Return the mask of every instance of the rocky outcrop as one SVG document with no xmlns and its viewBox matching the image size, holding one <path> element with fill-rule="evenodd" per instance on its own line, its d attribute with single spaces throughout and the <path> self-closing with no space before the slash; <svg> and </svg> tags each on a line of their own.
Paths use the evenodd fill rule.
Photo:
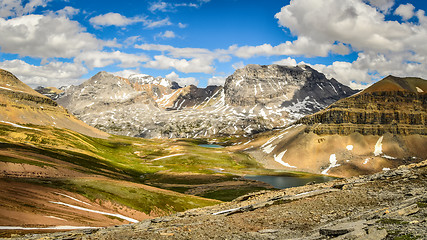
<svg viewBox="0 0 427 240">
<path fill-rule="evenodd" d="M 48 97 L 53 100 L 57 100 L 60 96 L 64 94 L 64 91 L 65 87 L 58 88 L 52 87 L 46 87 L 40 86 L 34 89 L 34 90 L 39 93 L 43 95 Z"/>
<path fill-rule="evenodd" d="M 135 75 L 127 79 L 121 78 L 105 72 L 99 73 L 81 85 L 68 88 L 63 95 L 56 101 L 81 119 L 90 125 L 111 133 L 123 135 L 136 136 L 148 138 L 161 137 L 173 138 L 178 137 L 204 137 L 239 136 L 252 134 L 284 126 L 307 114 L 317 112 L 337 100 L 356 92 L 332 79 L 326 79 L 324 75 L 307 66 L 289 67 L 274 65 L 267 66 L 249 65 L 244 68 L 238 70 L 226 80 L 225 86 L 210 86 L 203 88 L 192 86 L 181 88 L 169 80 L 161 78 L 156 78 L 146 75 Z"/>
</svg>

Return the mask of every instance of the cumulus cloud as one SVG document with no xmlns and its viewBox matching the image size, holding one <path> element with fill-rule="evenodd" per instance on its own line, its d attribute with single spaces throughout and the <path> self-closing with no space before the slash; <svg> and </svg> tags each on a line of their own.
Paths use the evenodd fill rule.
<svg viewBox="0 0 427 240">
<path fill-rule="evenodd" d="M 162 32 L 156 35 L 156 38 L 164 38 L 162 39 L 171 38 L 175 38 L 176 36 L 174 32 L 172 31 L 166 30 L 168 31 Z"/>
<path fill-rule="evenodd" d="M 75 62 L 84 62 L 85 65 L 92 69 L 95 68 L 101 68 L 109 65 L 116 64 L 120 67 L 127 68 L 138 67 L 142 63 L 148 61 L 148 57 L 145 55 L 138 55 L 125 53 L 118 51 L 111 52 L 93 51 L 88 51 L 83 53 L 82 53 L 75 58 Z"/>
<path fill-rule="evenodd" d="M 402 4 L 395 10 L 394 14 L 401 16 L 403 20 L 408 20 L 412 18 L 415 14 L 414 12 L 415 8 L 412 4 L 408 3 L 409 4 Z"/>
<path fill-rule="evenodd" d="M 7 70 L 13 73 L 21 80 L 25 83 L 33 87 L 40 86 L 40 85 L 47 86 L 52 86 L 59 87 L 61 86 L 75 84 L 81 81 L 80 79 L 83 75 L 87 73 L 87 69 L 80 64 L 72 63 L 67 63 L 54 61 L 44 65 L 38 66 L 32 65 L 25 62 L 21 60 L 11 60 L 9 61 L 0 62 L 0 68 Z"/>
<path fill-rule="evenodd" d="M 296 60 L 289 57 L 285 59 L 284 59 L 274 62 L 274 64 L 276 64 L 286 66 L 296 66 L 297 64 Z"/>
<path fill-rule="evenodd" d="M 275 15 L 280 25 L 289 29 L 291 33 L 297 36 L 297 40 L 291 43 L 287 42 L 274 47 L 267 45 L 256 46 L 247 48 L 237 54 L 243 57 L 254 55 L 271 55 L 280 53 L 284 55 L 294 55 L 303 54 L 307 56 L 328 56 L 332 52 L 345 55 L 352 51 L 358 51 L 359 55 L 357 60 L 351 63 L 345 62 L 336 62 L 328 66 L 315 64 L 315 68 L 344 83 L 356 87 L 366 87 L 365 83 L 371 84 L 373 80 L 386 75 L 392 74 L 400 76 L 427 76 L 424 70 L 427 64 L 422 56 L 427 56 L 427 45 L 420 39 L 427 39 L 427 19 L 424 11 L 420 10 L 416 12 L 412 5 L 408 4 L 399 6 L 394 13 L 401 16 L 405 20 L 417 16 L 418 24 L 394 21 L 387 21 L 385 16 L 394 5 L 394 1 L 380 0 L 365 1 L 361 0 L 348 1 L 336 0 L 294 0 Z M 318 45 L 318 49 L 312 49 Z"/>
<path fill-rule="evenodd" d="M 46 7 L 47 3 L 53 1 L 51 0 L 29 0 L 24 6 L 24 2 L 21 0 L 1 0 L 0 3 L 0 17 L 4 18 L 22 16 L 26 14 L 32 13 L 39 7 Z"/>
<path fill-rule="evenodd" d="M 325 43 L 321 43 L 313 44 L 314 40 L 307 37 L 302 36 L 293 42 L 289 41 L 276 46 L 272 46 L 269 44 L 265 44 L 257 46 L 244 46 L 240 47 L 235 50 L 234 55 L 243 58 L 250 58 L 258 56 L 288 55 L 304 55 L 310 57 L 316 56 L 320 56 L 324 57 L 328 56 L 330 52 L 337 53 L 343 55 L 348 54 L 350 50 L 346 46 L 341 43 L 333 44 Z"/>
<path fill-rule="evenodd" d="M 394 5 L 394 0 L 364 0 L 369 3 L 373 6 L 377 8 L 382 11 L 387 13 Z"/>
<path fill-rule="evenodd" d="M 54 14 L 55 14 L 60 17 L 65 17 L 70 18 L 76 15 L 80 12 L 80 10 L 69 6 L 67 6 L 62 9 L 55 12 Z"/>
<path fill-rule="evenodd" d="M 113 74 L 113 75 L 125 78 L 129 78 L 129 76 L 136 74 L 140 74 L 140 71 L 136 69 L 126 69 L 116 72 L 111 73 Z"/>
<path fill-rule="evenodd" d="M 111 12 L 105 14 L 96 16 L 91 18 L 89 21 L 92 25 L 97 26 L 125 26 L 136 23 L 145 21 L 145 18 L 137 17 L 129 18 L 118 13 L 116 13 Z"/>
<path fill-rule="evenodd" d="M 169 73 L 171 74 L 166 75 L 166 78 L 176 82 L 181 86 L 184 86 L 193 85 L 197 86 L 198 82 L 194 77 L 182 78 L 180 78 L 178 74 L 174 72 Z"/>
<path fill-rule="evenodd" d="M 143 67 L 158 69 L 167 69 L 174 68 L 180 72 L 189 73 L 212 73 L 215 69 L 211 66 L 212 62 L 212 59 L 205 59 L 195 58 L 190 60 L 182 59 L 178 59 L 172 58 L 162 55 L 154 56 L 154 60 L 148 61 Z"/>
<path fill-rule="evenodd" d="M 225 84 L 226 78 L 227 77 L 221 76 L 215 76 L 211 77 L 208 81 L 208 86 L 210 85 L 219 86 L 223 86 Z"/>
<path fill-rule="evenodd" d="M 98 39 L 93 35 L 87 32 L 78 22 L 62 17 L 56 17 L 37 15 L 27 15 L 7 20 L 0 18 L 0 46 L 2 52 L 7 53 L 18 54 L 22 56 L 26 56 L 42 58 L 51 58 L 55 57 L 66 58 L 70 58 L 75 56 L 84 51 L 88 51 L 102 49 L 105 45 L 113 46 L 115 42 L 106 42 Z"/>
</svg>

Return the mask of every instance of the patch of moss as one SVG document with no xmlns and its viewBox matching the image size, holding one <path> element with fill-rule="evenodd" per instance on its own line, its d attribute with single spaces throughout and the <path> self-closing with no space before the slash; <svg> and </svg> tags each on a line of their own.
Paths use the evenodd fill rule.
<svg viewBox="0 0 427 240">
<path fill-rule="evenodd" d="M 420 208 L 427 208 L 427 202 L 425 201 L 419 201 L 421 202 L 417 202 L 417 206 Z"/>
</svg>

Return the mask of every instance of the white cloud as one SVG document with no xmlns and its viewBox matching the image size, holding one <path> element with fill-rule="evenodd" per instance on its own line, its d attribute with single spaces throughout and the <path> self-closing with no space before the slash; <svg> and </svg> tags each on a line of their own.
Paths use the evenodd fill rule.
<svg viewBox="0 0 427 240">
<path fill-rule="evenodd" d="M 161 11 L 163 12 L 168 11 L 169 7 L 170 9 L 170 4 L 169 4 L 165 2 L 157 1 L 159 2 L 155 2 L 151 3 L 148 9 L 149 11 L 153 12 L 157 11 Z"/>
<path fill-rule="evenodd" d="M 154 56 L 154 60 L 147 62 L 143 67 L 158 69 L 167 69 L 174 68 L 180 72 L 189 73 L 197 73 L 195 72 L 204 73 L 212 73 L 215 69 L 211 66 L 212 62 L 212 59 L 205 59 L 195 58 L 190 60 L 169 58 L 169 57 L 162 55 Z"/>
<path fill-rule="evenodd" d="M 51 62 L 45 65 L 37 66 L 29 64 L 21 60 L 11 60 L 9 61 L 0 62 L 0 68 L 4 69 L 11 72 L 15 75 L 21 80 L 25 83 L 33 87 L 41 85 L 48 86 L 52 86 L 59 87 L 61 86 L 75 84 L 81 81 L 80 79 L 83 75 L 87 73 L 87 69 L 80 64 L 59 62 Z"/>
<path fill-rule="evenodd" d="M 56 15 L 60 17 L 65 17 L 70 18 L 76 15 L 80 12 L 80 10 L 69 6 L 67 6 L 62 9 L 55 12 L 53 13 Z"/>
<path fill-rule="evenodd" d="M 171 12 L 176 11 L 176 8 L 181 7 L 187 7 L 198 8 L 205 3 L 209 2 L 211 0 L 200 0 L 196 1 L 199 3 L 169 3 L 165 2 L 158 0 L 160 1 L 150 3 L 148 10 L 154 13 L 154 12 L 158 11 L 163 12 Z"/>
<path fill-rule="evenodd" d="M 330 52 L 346 55 L 351 51 L 358 51 L 359 55 L 357 60 L 351 63 L 345 62 L 336 62 L 328 66 L 315 64 L 315 68 L 340 81 L 353 87 L 366 87 L 365 83 L 370 84 L 379 77 L 391 74 L 399 76 L 412 76 L 427 77 L 426 66 L 427 45 L 424 43 L 427 38 L 427 18 L 424 11 L 420 10 L 416 12 L 412 5 L 399 6 L 395 14 L 402 16 L 403 20 L 416 16 L 419 24 L 385 20 L 388 13 L 394 4 L 394 1 L 378 0 L 365 1 L 361 0 L 346 1 L 338 0 L 293 0 L 279 12 L 275 16 L 283 27 L 288 28 L 293 35 L 297 36 L 297 40 L 291 43 L 287 42 L 274 47 L 267 45 L 241 48 L 236 51 L 237 56 L 250 57 L 256 55 L 294 55 L 303 54 L 309 56 L 329 56 Z"/>
<path fill-rule="evenodd" d="M 172 31 L 166 30 L 168 31 L 162 32 L 156 35 L 156 38 L 164 38 L 162 39 L 169 38 L 175 38 L 176 36 L 174 32 Z"/>
<path fill-rule="evenodd" d="M 142 63 L 148 61 L 148 57 L 144 55 L 139 55 L 124 53 L 119 51 L 109 52 L 93 51 L 89 51 L 80 54 L 75 58 L 75 62 L 84 62 L 86 66 L 87 66 L 91 69 L 96 68 L 101 68 L 109 65 L 116 64 L 120 67 L 126 68 L 137 67 Z"/>
<path fill-rule="evenodd" d="M 239 57 L 244 58 L 250 58 L 256 56 L 262 56 L 285 55 L 304 55 L 310 57 L 315 56 L 319 56 L 326 57 L 331 52 L 344 55 L 348 54 L 350 50 L 344 45 L 340 43 L 335 44 L 325 43 L 321 43 L 313 44 L 314 40 L 307 37 L 301 36 L 296 40 L 292 42 L 288 41 L 284 43 L 280 44 L 276 46 L 272 46 L 269 44 L 265 44 L 257 46 L 244 46 L 237 48 L 234 54 Z"/>
<path fill-rule="evenodd" d="M 132 75 L 136 74 L 140 74 L 140 71 L 136 69 L 126 69 L 116 72 L 112 73 L 113 75 L 125 78 L 127 78 Z"/>
<path fill-rule="evenodd" d="M 369 3 L 373 6 L 378 8 L 380 10 L 387 13 L 394 5 L 394 0 L 364 0 Z"/>
<path fill-rule="evenodd" d="M 239 61 L 241 62 L 237 62 L 233 64 L 232 65 L 233 69 L 235 69 L 235 70 L 243 68 L 245 66 L 243 62 L 244 61 Z"/>
<path fill-rule="evenodd" d="M 411 19 L 415 14 L 414 12 L 415 8 L 412 4 L 408 3 L 409 4 L 402 4 L 395 10 L 394 14 L 397 15 L 401 16 L 404 21 Z"/>
<path fill-rule="evenodd" d="M 296 66 L 297 64 L 296 60 L 289 57 L 285 59 L 283 59 L 279 61 L 274 62 L 274 64 L 276 64 L 286 66 Z"/>
<path fill-rule="evenodd" d="M 144 39 L 140 36 L 131 36 L 127 38 L 126 38 L 123 43 L 124 43 L 124 45 L 128 47 L 133 46 L 136 42 L 141 41 Z"/>
<path fill-rule="evenodd" d="M 370 6 L 359 0 L 350 1 L 334 0 L 294 0 L 290 5 L 283 7 L 276 17 L 281 25 L 290 29 L 292 33 L 298 36 L 298 39 L 304 37 L 311 40 L 311 45 L 324 44 L 331 44 L 338 42 L 351 45 L 351 47 L 357 51 L 375 51 L 382 53 L 410 50 L 417 52 L 421 51 L 426 52 L 427 48 L 425 44 L 414 44 L 413 38 L 427 38 L 426 26 L 407 23 L 400 23 L 396 21 L 386 21 L 384 15 L 375 8 Z"/>
<path fill-rule="evenodd" d="M 142 44 L 134 46 L 137 48 L 148 51 L 153 51 L 168 52 L 168 55 L 175 58 L 205 58 L 213 60 L 213 59 L 217 59 L 222 62 L 225 62 L 230 60 L 229 54 L 232 50 L 224 50 L 220 49 L 212 51 L 207 49 L 201 48 L 177 48 L 169 45 L 151 44 Z"/>
<path fill-rule="evenodd" d="M 185 28 L 189 25 L 188 24 L 184 24 L 180 22 L 179 24 L 178 22 L 178 27 L 181 28 Z"/>
<path fill-rule="evenodd" d="M 20 16 L 34 12 L 38 7 L 46 7 L 47 3 L 53 1 L 51 0 L 29 0 L 24 6 L 22 0 L 1 0 L 0 3 L 0 17 L 4 18 Z"/>
<path fill-rule="evenodd" d="M 125 26 L 136 23 L 146 21 L 145 18 L 138 17 L 128 18 L 118 13 L 115 13 L 111 12 L 106 14 L 95 16 L 97 17 L 92 17 L 89 21 L 92 25 L 97 26 Z"/>
<path fill-rule="evenodd" d="M 181 86 L 184 86 L 193 85 L 197 86 L 198 82 L 194 77 L 182 78 L 178 77 L 180 76 L 174 72 L 169 73 L 171 74 L 166 75 L 166 78 L 176 82 Z"/>
<path fill-rule="evenodd" d="M 349 62 L 342 62 L 338 61 L 328 66 L 319 64 L 311 66 L 315 69 L 324 73 L 328 78 L 333 77 L 342 83 L 354 88 L 360 89 L 365 88 L 380 78 L 384 76 L 392 75 L 400 77 L 416 76 L 417 77 L 427 78 L 427 57 L 424 55 L 415 54 L 411 53 L 386 55 L 373 52 L 365 52 L 363 53 L 359 53 L 357 60 L 351 63 Z"/>
<path fill-rule="evenodd" d="M 0 45 L 2 53 L 7 53 L 18 54 L 22 56 L 26 56 L 44 58 L 58 57 L 67 58 L 73 57 L 84 51 L 98 50 L 107 45 L 114 45 L 114 42 L 106 42 L 99 40 L 93 35 L 87 32 L 78 22 L 70 20 L 64 17 L 56 18 L 50 16 L 34 15 L 27 15 L 7 20 L 0 18 Z"/>
<path fill-rule="evenodd" d="M 170 18 L 166 18 L 161 20 L 156 21 L 150 20 L 146 20 L 144 21 L 144 25 L 145 27 L 150 29 L 155 28 L 163 27 L 164 26 L 168 26 L 172 25 L 172 24 L 169 19 Z"/>
<path fill-rule="evenodd" d="M 225 84 L 226 78 L 227 77 L 221 76 L 215 76 L 211 77 L 208 81 L 208 85 L 207 83 L 208 87 L 210 85 L 223 86 Z"/>
</svg>

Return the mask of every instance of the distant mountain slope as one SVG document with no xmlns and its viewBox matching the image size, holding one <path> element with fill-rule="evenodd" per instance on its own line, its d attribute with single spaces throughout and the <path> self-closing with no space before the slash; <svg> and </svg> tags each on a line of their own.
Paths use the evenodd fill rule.
<svg viewBox="0 0 427 240">
<path fill-rule="evenodd" d="M 23 124 L 46 125 L 69 129 L 91 136 L 104 138 L 109 136 L 108 134 L 89 126 L 68 113 L 67 110 L 60 106 L 54 101 L 38 93 L 23 83 L 11 73 L 0 69 L 0 121 L 7 124 Z"/>
<path fill-rule="evenodd" d="M 361 174 L 377 172 L 389 168 L 396 167 L 405 163 L 416 162 L 427 159 L 427 80 L 415 78 L 400 78 L 389 76 L 361 92 L 352 96 L 338 101 L 320 112 L 304 117 L 288 128 L 256 139 L 257 143 L 247 144 L 239 148 L 253 148 L 247 150 L 257 159 L 264 159 L 264 165 L 271 168 L 283 168 L 342 176 L 352 176 Z"/>
<path fill-rule="evenodd" d="M 337 100 L 351 95 L 357 92 L 332 79 L 328 80 L 324 75 L 307 66 L 289 67 L 274 65 L 267 66 L 250 65 L 238 70 L 227 79 L 224 87 L 216 86 L 209 86 L 205 88 L 198 88 L 194 86 L 189 86 L 182 88 L 170 80 L 143 75 L 132 76 L 128 79 L 121 78 L 105 72 L 101 72 L 82 84 L 68 88 L 65 92 L 57 101 L 78 117 L 92 126 L 111 133 L 124 135 L 150 138 L 155 137 L 206 137 L 241 136 L 284 126 L 307 114 L 313 113 L 326 107 Z"/>
</svg>

